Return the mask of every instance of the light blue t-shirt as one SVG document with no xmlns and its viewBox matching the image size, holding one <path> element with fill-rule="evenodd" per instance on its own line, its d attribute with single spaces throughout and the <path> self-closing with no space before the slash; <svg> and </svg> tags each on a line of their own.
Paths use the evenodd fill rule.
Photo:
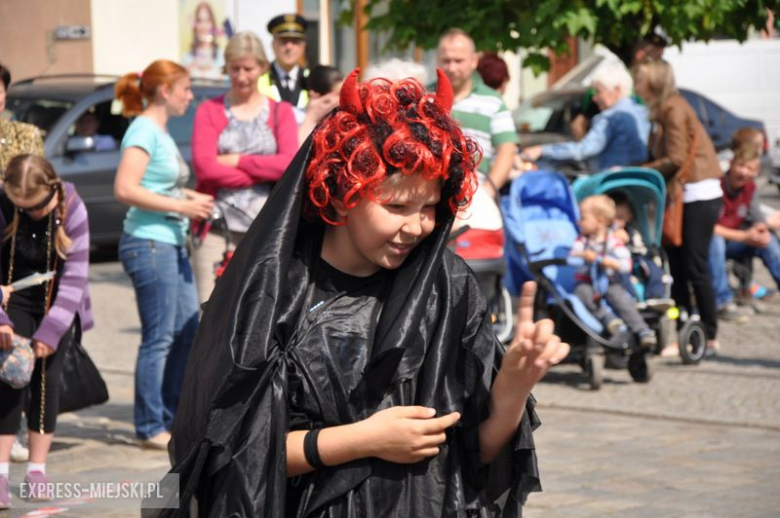
<svg viewBox="0 0 780 518">
<path fill-rule="evenodd" d="M 154 193 L 180 199 L 184 198 L 183 189 L 190 176 L 189 168 L 182 158 L 172 137 L 149 118 L 140 115 L 130 125 L 122 141 L 121 150 L 137 146 L 149 155 L 150 159 L 141 181 L 141 186 Z M 124 223 L 124 232 L 134 237 L 154 240 L 180 246 L 185 244 L 189 220 L 179 213 L 151 211 L 134 207 L 128 210 Z"/>
</svg>

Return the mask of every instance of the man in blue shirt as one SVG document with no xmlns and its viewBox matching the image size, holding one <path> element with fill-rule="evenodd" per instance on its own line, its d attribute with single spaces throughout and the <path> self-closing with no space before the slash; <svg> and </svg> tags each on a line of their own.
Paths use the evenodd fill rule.
<svg viewBox="0 0 780 518">
<path fill-rule="evenodd" d="M 578 142 L 568 142 L 530 147 L 523 150 L 523 155 L 531 160 L 548 159 L 557 161 L 566 160 L 586 161 L 589 170 L 598 171 L 617 166 L 623 166 L 645 162 L 648 156 L 647 145 L 650 128 L 647 108 L 630 98 L 632 87 L 632 78 L 621 62 L 615 61 L 600 68 L 592 80 L 595 91 L 593 100 L 602 111 L 594 117 L 590 129 L 583 139 Z"/>
</svg>

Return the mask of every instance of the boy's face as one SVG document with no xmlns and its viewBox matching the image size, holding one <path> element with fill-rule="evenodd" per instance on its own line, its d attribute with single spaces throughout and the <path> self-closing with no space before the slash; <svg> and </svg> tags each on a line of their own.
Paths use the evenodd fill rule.
<svg viewBox="0 0 780 518">
<path fill-rule="evenodd" d="M 760 171 L 760 159 L 757 158 L 749 161 L 738 161 L 736 160 L 732 162 L 728 178 L 732 188 L 737 189 L 743 188 L 757 177 Z"/>
<path fill-rule="evenodd" d="M 364 197 L 353 209 L 336 208 L 340 216 L 346 220 L 344 227 L 348 237 L 346 244 L 340 251 L 341 258 L 344 262 L 340 265 L 348 273 L 359 275 L 367 275 L 377 271 L 381 268 L 392 269 L 399 268 L 415 247 L 434 230 L 436 207 L 440 200 L 441 183 L 439 179 L 428 180 L 417 174 L 407 175 L 396 173 L 384 181 L 377 202 Z"/>
<path fill-rule="evenodd" d="M 580 230 L 583 236 L 587 237 L 597 235 L 604 225 L 600 218 L 598 218 L 588 206 L 582 206 L 580 213 L 581 214 L 580 221 Z"/>
</svg>

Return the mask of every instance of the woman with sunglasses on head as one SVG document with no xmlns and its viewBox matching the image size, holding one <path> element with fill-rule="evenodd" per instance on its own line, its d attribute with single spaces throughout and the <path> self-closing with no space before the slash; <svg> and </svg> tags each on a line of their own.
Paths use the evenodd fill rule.
<svg viewBox="0 0 780 518">
<path fill-rule="evenodd" d="M 119 257 L 134 286 L 142 329 L 141 343 L 136 363 L 134 416 L 136 431 L 142 448 L 165 449 L 170 437 L 168 431 L 177 407 L 182 379 L 190 348 L 198 323 L 198 304 L 186 243 L 189 218 L 209 218 L 213 210 L 213 196 L 185 188 L 190 172 L 167 128 L 168 119 L 185 114 L 192 97 L 190 77 L 182 66 L 167 60 L 158 60 L 149 65 L 142 74 L 130 73 L 120 78 L 115 87 L 116 98 L 122 101 L 124 116 L 136 116 L 121 141 L 122 154 L 115 181 L 115 195 L 120 202 L 130 205 L 119 247 Z"/>
<path fill-rule="evenodd" d="M 3 234 L 1 279 L 4 286 L 35 273 L 56 272 L 53 281 L 9 294 L 0 311 L 0 348 L 10 348 L 13 334 L 31 338 L 37 360 L 29 386 L 18 390 L 0 382 L 0 509 L 10 507 L 8 467 L 10 453 L 22 411 L 26 413 L 29 433 L 30 457 L 25 482 L 29 484 L 46 484 L 46 460 L 52 442 L 58 411 L 59 381 L 66 351 L 83 331 L 91 328 L 93 324 L 88 288 L 89 232 L 86 207 L 72 184 L 63 182 L 48 161 L 36 155 L 18 155 L 10 161 L 6 169 L 0 199 L 0 230 Z M 31 496 L 37 499 L 49 499 L 48 484 L 46 491 Z M 24 392 L 29 388 L 29 397 L 25 406 Z"/>
</svg>

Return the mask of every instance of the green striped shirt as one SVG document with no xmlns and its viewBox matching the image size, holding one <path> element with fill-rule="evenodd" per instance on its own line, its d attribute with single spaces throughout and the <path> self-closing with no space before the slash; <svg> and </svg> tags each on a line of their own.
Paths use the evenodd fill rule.
<svg viewBox="0 0 780 518">
<path fill-rule="evenodd" d="M 474 73 L 472 77 L 472 90 L 468 96 L 454 104 L 451 114 L 460 124 L 465 134 L 475 139 L 480 145 L 483 151 L 483 159 L 479 167 L 480 173 L 489 174 L 495 154 L 496 147 L 505 143 L 518 143 L 518 138 L 511 114 L 499 93 L 486 85 L 478 74 Z"/>
</svg>

